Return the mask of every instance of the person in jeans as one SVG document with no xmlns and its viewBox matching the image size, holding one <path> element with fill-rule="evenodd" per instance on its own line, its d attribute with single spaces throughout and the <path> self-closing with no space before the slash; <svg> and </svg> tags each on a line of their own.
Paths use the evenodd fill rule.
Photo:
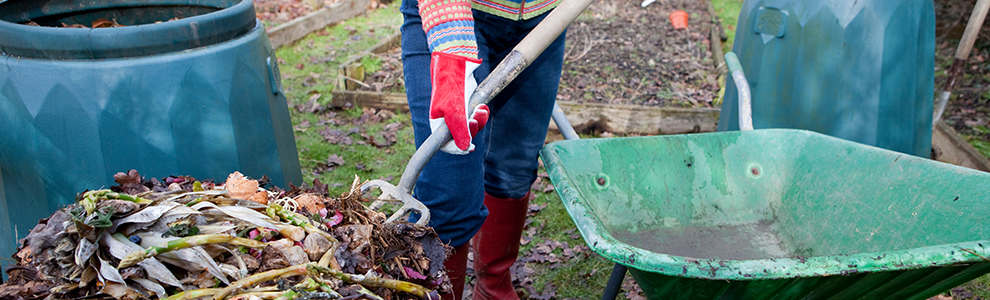
<svg viewBox="0 0 990 300">
<path fill-rule="evenodd" d="M 405 82 L 417 147 L 425 141 L 435 127 L 445 123 L 454 138 L 424 166 L 414 190 L 414 197 L 423 202 L 431 211 L 430 226 L 434 227 L 441 239 L 456 249 L 445 263 L 453 288 L 453 295 L 444 295 L 444 299 L 460 299 L 463 291 L 469 246 L 474 252 L 474 268 L 477 280 L 473 293 L 474 299 L 517 299 L 509 269 L 516 259 L 530 196 L 530 187 L 536 178 L 538 152 L 543 146 L 558 89 L 564 53 L 564 33 L 557 37 L 535 61 L 487 105 L 467 107 L 470 96 L 476 87 L 506 56 L 557 4 L 558 0 L 403 0 L 400 10 L 404 17 L 401 33 Z"/>
</svg>

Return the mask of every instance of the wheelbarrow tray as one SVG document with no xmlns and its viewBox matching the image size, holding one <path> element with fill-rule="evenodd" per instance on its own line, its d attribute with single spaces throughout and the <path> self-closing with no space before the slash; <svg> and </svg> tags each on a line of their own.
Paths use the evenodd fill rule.
<svg viewBox="0 0 990 300">
<path fill-rule="evenodd" d="M 547 145 L 540 153 L 558 193 L 589 247 L 603 256 L 627 267 L 649 299 L 925 299 L 990 272 L 988 217 L 990 213 L 990 174 L 801 130 L 769 129 L 763 130 L 664 136 L 560 141 Z"/>
</svg>

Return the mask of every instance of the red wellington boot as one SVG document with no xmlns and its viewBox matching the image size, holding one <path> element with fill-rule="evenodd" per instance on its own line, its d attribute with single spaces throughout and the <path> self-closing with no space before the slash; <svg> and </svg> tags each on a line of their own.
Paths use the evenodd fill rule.
<svg viewBox="0 0 990 300">
<path fill-rule="evenodd" d="M 472 246 L 474 253 L 474 269 L 477 280 L 473 290 L 473 300 L 483 299 L 514 300 L 519 298 L 514 289 L 510 269 L 517 257 L 520 244 L 520 239 L 526 216 L 530 195 L 530 193 L 519 199 L 510 199 L 498 198 L 485 194 L 484 205 L 489 209 L 489 214 L 484 224 L 472 240 Z"/>
<path fill-rule="evenodd" d="M 466 267 L 469 250 L 469 243 L 466 243 L 454 249 L 452 254 L 444 263 L 447 273 L 452 285 L 452 294 L 445 294 L 441 295 L 441 299 L 446 300 L 458 300 L 462 299 L 463 291 L 465 285 L 466 271 Z"/>
</svg>

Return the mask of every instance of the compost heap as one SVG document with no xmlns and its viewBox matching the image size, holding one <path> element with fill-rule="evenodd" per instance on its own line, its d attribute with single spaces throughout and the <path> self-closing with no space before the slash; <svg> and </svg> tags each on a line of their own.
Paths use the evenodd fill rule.
<svg viewBox="0 0 990 300">
<path fill-rule="evenodd" d="M 312 186 L 285 191 L 278 188 L 264 189 L 266 178 L 260 183 L 235 172 L 222 186 L 185 176 L 145 180 L 135 170 L 113 176 L 118 184 L 109 190 L 86 191 L 77 197 L 77 202 L 42 220 L 21 243 L 13 258 L 18 264 L 6 270 L 11 278 L 0 287 L 0 299 L 63 299 L 94 298 L 136 299 L 153 298 L 188 299 L 423 299 L 436 298 L 435 289 L 449 290 L 450 284 L 442 265 L 451 248 L 440 241 L 433 229 L 405 222 L 383 223 L 387 216 L 364 206 L 358 178 L 349 191 L 337 198 L 328 197 L 327 187 L 316 180 Z"/>
</svg>

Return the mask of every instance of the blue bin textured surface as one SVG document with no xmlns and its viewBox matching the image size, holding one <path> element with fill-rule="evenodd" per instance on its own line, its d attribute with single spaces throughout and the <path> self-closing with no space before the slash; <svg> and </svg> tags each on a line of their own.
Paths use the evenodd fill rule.
<svg viewBox="0 0 990 300">
<path fill-rule="evenodd" d="M 302 182 L 299 163 L 286 100 L 281 91 L 277 62 L 263 26 L 255 19 L 252 1 L 211 0 L 75 1 L 50 0 L 32 1 L 15 0 L 0 4 L 0 109 L 0 256 L 9 258 L 16 248 L 16 240 L 25 237 L 38 221 L 61 207 L 74 202 L 77 192 L 111 187 L 114 173 L 137 169 L 145 178 L 185 175 L 222 182 L 234 170 L 254 178 L 269 177 L 274 185 L 285 187 Z M 73 20 L 83 24 L 99 18 L 114 19 L 127 27 L 91 29 L 24 26 L 25 21 L 60 23 Z M 186 17 L 175 21 L 154 24 L 154 18 L 170 19 L 170 14 Z M 10 262 L 0 258 L 5 269 Z"/>
<path fill-rule="evenodd" d="M 899 1 L 877 0 L 800 1 L 794 0 L 754 0 L 744 2 L 739 18 L 733 50 L 738 55 L 752 89 L 753 124 L 755 128 L 789 128 L 810 130 L 861 143 L 928 158 L 931 151 L 931 129 L 934 88 L 934 40 L 935 22 L 933 1 L 911 0 Z M 729 79 L 717 130 L 738 130 L 737 89 Z"/>
</svg>

